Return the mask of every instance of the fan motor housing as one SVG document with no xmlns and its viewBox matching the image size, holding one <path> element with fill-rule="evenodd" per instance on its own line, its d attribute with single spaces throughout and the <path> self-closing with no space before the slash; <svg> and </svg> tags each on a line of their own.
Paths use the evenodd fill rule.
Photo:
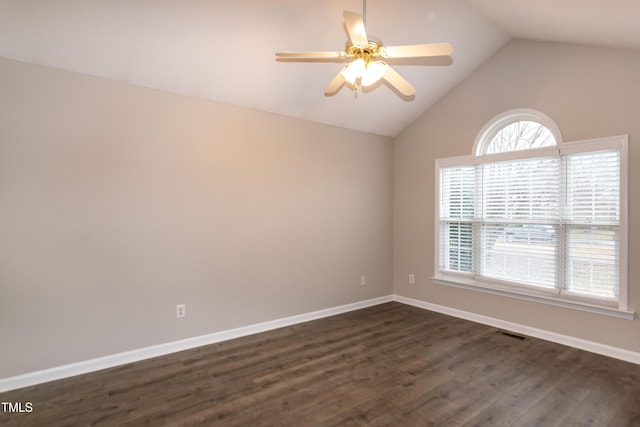
<svg viewBox="0 0 640 427">
<path fill-rule="evenodd" d="M 380 49 L 383 45 L 381 41 L 377 39 L 370 37 L 366 46 L 357 46 L 352 43 L 351 40 L 347 41 L 345 48 L 345 51 L 349 57 L 361 58 L 368 62 L 369 60 L 373 60 L 377 59 L 380 55 Z"/>
</svg>

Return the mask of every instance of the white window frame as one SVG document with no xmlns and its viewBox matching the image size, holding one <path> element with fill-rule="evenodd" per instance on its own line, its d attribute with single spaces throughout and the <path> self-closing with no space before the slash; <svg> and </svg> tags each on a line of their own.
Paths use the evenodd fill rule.
<svg viewBox="0 0 640 427">
<path fill-rule="evenodd" d="M 627 319 L 635 319 L 635 313 L 628 308 L 628 135 L 624 135 L 571 142 L 562 142 L 558 129 L 548 117 L 543 118 L 544 122 L 540 120 L 540 116 L 521 118 L 516 117 L 518 113 L 525 112 L 531 115 L 533 110 L 514 110 L 499 116 L 484 127 L 474 145 L 472 155 L 438 159 L 435 163 L 435 179 L 434 264 L 434 275 L 431 280 L 437 284 L 447 285 L 471 290 L 532 301 Z M 617 302 L 555 292 L 532 286 L 515 286 L 495 280 L 480 278 L 473 273 L 459 272 L 440 269 L 440 170 L 449 167 L 471 165 L 509 160 L 518 160 L 546 156 L 559 156 L 571 153 L 595 151 L 614 148 L 620 150 L 620 196 L 619 251 L 619 290 Z M 500 128 L 518 120 L 530 120 L 539 122 L 548 127 L 556 138 L 557 146 L 490 154 L 483 154 L 483 144 L 491 139 Z M 477 244 L 472 250 L 477 250 Z"/>
</svg>

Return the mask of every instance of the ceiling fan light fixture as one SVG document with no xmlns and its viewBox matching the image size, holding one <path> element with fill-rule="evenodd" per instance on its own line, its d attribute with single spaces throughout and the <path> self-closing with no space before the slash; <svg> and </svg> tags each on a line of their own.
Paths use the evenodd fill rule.
<svg viewBox="0 0 640 427">
<path fill-rule="evenodd" d="M 351 61 L 338 72 L 326 87 L 324 92 L 325 96 L 333 96 L 344 85 L 350 86 L 356 94 L 360 84 L 364 87 L 371 86 L 383 79 L 400 94 L 408 99 L 415 95 L 415 89 L 412 85 L 385 62 L 378 60 L 380 58 L 418 58 L 440 56 L 449 56 L 454 52 L 451 45 L 447 43 L 416 44 L 384 47 L 381 40 L 367 35 L 365 30 L 366 0 L 363 0 L 363 16 L 350 11 L 343 11 L 344 22 L 348 38 L 343 52 L 330 51 L 312 52 L 277 52 L 276 56 L 281 60 L 312 60 Z"/>
</svg>

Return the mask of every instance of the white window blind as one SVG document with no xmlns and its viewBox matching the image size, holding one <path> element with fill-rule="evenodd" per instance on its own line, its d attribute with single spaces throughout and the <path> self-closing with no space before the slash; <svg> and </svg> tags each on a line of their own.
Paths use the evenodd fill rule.
<svg viewBox="0 0 640 427">
<path fill-rule="evenodd" d="M 567 264 L 566 291 L 581 294 L 600 296 L 606 298 L 617 299 L 618 295 L 619 270 L 620 212 L 620 150 L 601 151 L 573 154 L 566 156 L 567 182 L 566 211 L 567 241 Z"/>
<path fill-rule="evenodd" d="M 558 258 L 557 253 L 557 238 L 560 219 L 560 157 L 545 157 L 513 161 L 483 164 L 476 166 L 481 170 L 482 188 L 482 208 L 478 216 L 481 229 L 479 236 L 480 255 L 477 271 L 479 275 L 495 279 L 550 288 L 554 288 L 557 281 Z"/>
<path fill-rule="evenodd" d="M 515 156 L 481 156 L 474 158 L 445 159 L 438 166 L 438 235 L 437 247 L 439 267 L 435 277 L 451 274 L 465 276 L 475 284 L 506 287 L 517 292 L 535 292 L 573 300 L 598 304 L 620 303 L 621 287 L 626 287 L 621 272 L 621 259 L 626 256 L 626 249 L 621 243 L 623 220 L 621 205 L 626 190 L 621 185 L 623 157 L 620 140 L 613 138 L 603 143 L 572 143 L 569 150 L 559 148 L 556 155 L 535 156 L 524 151 Z M 626 310 L 626 301 L 618 306 Z"/>
<path fill-rule="evenodd" d="M 440 198 L 440 225 L 442 232 L 440 236 L 440 244 L 443 249 L 440 253 L 440 263 L 444 268 L 455 271 L 472 272 L 472 228 L 474 219 L 475 201 L 475 169 L 472 165 L 467 167 L 455 167 L 442 170 Z"/>
</svg>

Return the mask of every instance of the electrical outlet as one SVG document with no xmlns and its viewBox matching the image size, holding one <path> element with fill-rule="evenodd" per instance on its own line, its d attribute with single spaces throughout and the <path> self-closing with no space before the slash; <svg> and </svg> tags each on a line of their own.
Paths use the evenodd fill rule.
<svg viewBox="0 0 640 427">
<path fill-rule="evenodd" d="M 176 305 L 176 318 L 182 318 L 186 316 L 186 304 L 180 304 Z"/>
<path fill-rule="evenodd" d="M 415 284 L 415 275 L 413 274 L 409 274 L 409 284 Z"/>
<path fill-rule="evenodd" d="M 366 275 L 365 277 L 364 275 L 360 277 L 360 283 L 361 285 L 365 285 L 366 283 Z"/>
</svg>

